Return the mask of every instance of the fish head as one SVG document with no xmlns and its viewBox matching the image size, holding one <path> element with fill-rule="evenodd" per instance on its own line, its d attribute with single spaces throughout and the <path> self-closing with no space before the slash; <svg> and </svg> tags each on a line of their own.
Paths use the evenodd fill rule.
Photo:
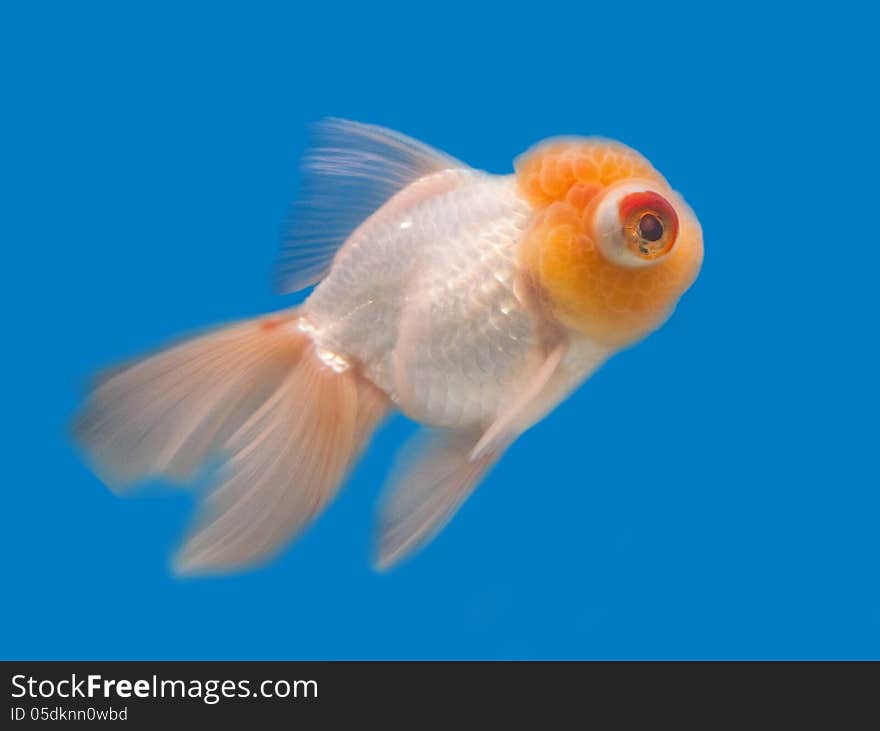
<svg viewBox="0 0 880 731">
<path fill-rule="evenodd" d="M 516 160 L 517 187 L 533 208 L 533 216 L 520 245 L 520 262 L 555 319 L 566 328 L 589 335 L 597 341 L 618 349 L 641 339 L 663 323 L 700 272 L 703 254 L 702 229 L 692 209 L 643 156 L 623 144 L 599 138 L 572 138 L 543 142 Z"/>
</svg>

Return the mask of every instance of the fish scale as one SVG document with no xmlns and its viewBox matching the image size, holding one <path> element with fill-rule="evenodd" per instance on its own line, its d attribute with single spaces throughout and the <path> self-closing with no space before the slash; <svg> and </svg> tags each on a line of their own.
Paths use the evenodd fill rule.
<svg viewBox="0 0 880 731">
<path fill-rule="evenodd" d="M 431 425 L 460 428 L 486 425 L 498 415 L 510 377 L 520 374 L 536 341 L 530 316 L 514 294 L 515 248 L 528 221 L 529 206 L 518 193 L 514 178 L 460 170 L 437 173 L 455 180 L 452 189 L 433 197 L 417 198 L 408 206 L 386 206 L 359 228 L 338 253 L 331 272 L 307 301 L 304 309 L 315 330 L 314 338 L 321 347 L 361 362 L 366 376 L 392 397 L 405 414 Z M 428 186 L 429 180 L 414 184 Z"/>
</svg>

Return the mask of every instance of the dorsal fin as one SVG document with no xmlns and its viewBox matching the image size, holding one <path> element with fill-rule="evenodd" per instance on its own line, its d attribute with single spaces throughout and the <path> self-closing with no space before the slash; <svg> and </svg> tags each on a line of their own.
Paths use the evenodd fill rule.
<svg viewBox="0 0 880 731">
<path fill-rule="evenodd" d="M 414 181 L 426 175 L 447 169 L 467 168 L 463 163 L 413 139 L 382 127 L 329 117 L 314 125 L 313 146 L 303 157 L 300 198 L 292 206 L 289 228 L 283 240 L 278 272 L 278 287 L 282 293 L 294 292 L 317 282 L 325 275 L 338 249 L 358 226 L 396 193 Z"/>
</svg>

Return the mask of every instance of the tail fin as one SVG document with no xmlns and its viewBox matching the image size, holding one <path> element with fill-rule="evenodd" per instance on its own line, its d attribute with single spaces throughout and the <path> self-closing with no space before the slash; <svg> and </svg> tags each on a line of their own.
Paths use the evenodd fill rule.
<svg viewBox="0 0 880 731">
<path fill-rule="evenodd" d="M 161 475 L 188 482 L 211 455 L 225 458 L 220 485 L 209 494 L 191 535 L 180 552 L 176 565 L 183 572 L 241 568 L 269 557 L 289 541 L 332 498 L 369 435 L 387 411 L 387 398 L 353 368 L 331 368 L 318 357 L 309 337 L 298 329 L 298 313 L 293 310 L 237 324 L 183 343 L 119 370 L 98 385 L 75 421 L 74 433 L 101 477 L 115 490 L 152 475 Z"/>
</svg>

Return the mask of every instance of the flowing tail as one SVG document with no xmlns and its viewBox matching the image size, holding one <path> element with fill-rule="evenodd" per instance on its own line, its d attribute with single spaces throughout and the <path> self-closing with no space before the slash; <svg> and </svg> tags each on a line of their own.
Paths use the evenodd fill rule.
<svg viewBox="0 0 880 731">
<path fill-rule="evenodd" d="M 74 423 L 74 436 L 86 452 L 97 474 L 112 488 L 119 491 L 147 477 L 159 475 L 187 483 L 212 456 L 224 458 L 220 483 L 206 498 L 191 534 L 177 556 L 176 568 L 183 573 L 237 569 L 268 559 L 294 537 L 332 498 L 369 437 L 388 410 L 388 398 L 352 366 L 326 361 L 317 354 L 309 336 L 299 329 L 299 313 L 295 309 L 229 326 L 175 346 L 113 372 L 95 388 Z"/>
</svg>

